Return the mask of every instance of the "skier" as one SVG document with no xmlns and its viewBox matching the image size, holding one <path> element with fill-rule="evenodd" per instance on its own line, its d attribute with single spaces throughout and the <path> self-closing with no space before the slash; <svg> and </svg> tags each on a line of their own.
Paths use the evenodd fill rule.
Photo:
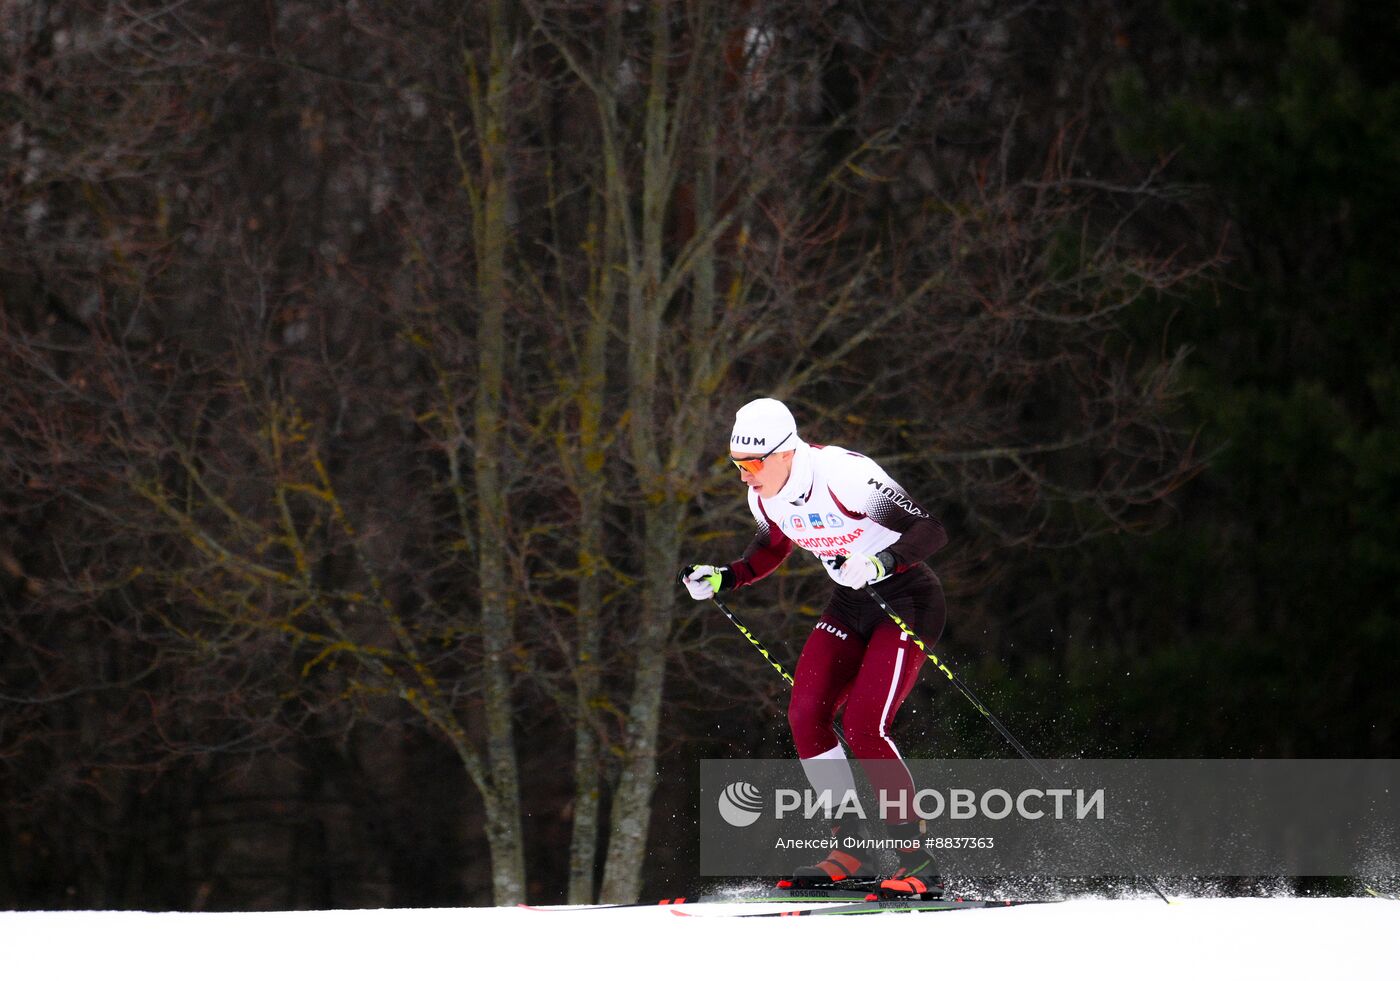
<svg viewBox="0 0 1400 981">
<path fill-rule="evenodd" d="M 843 705 L 845 738 L 877 794 L 891 801 L 913 801 L 914 781 L 889 735 L 894 716 L 915 682 L 925 657 L 864 590 L 877 582 L 881 596 L 926 643 L 936 643 L 944 627 L 945 605 L 940 581 L 924 561 L 948 541 L 943 524 L 923 509 L 872 459 L 840 447 L 810 444 L 800 439 L 792 412 L 779 400 L 761 397 L 738 409 L 730 441 L 730 456 L 748 490 L 747 500 L 759 532 L 740 558 L 724 566 L 690 565 L 679 578 L 695 600 L 706 600 L 720 592 L 743 588 L 770 574 L 789 556 L 795 544 L 817 556 L 836 585 L 827 606 L 804 645 L 796 667 L 788 717 L 797 751 L 812 787 L 838 803 L 855 790 L 854 778 L 835 729 L 835 715 Z M 884 815 L 889 836 L 912 844 L 896 851 L 897 868 L 876 868 L 877 855 L 838 847 L 818 864 L 797 870 L 794 886 L 824 885 L 854 879 L 877 879 L 886 895 L 940 895 L 943 888 L 931 855 L 919 844 L 921 827 L 909 809 Z"/>
</svg>

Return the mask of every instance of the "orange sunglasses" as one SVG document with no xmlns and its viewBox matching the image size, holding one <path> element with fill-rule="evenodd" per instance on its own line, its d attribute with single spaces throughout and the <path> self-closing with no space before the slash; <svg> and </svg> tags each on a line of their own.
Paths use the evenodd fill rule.
<svg viewBox="0 0 1400 981">
<path fill-rule="evenodd" d="M 751 458 L 737 459 L 731 456 L 730 460 L 740 471 L 755 475 L 760 472 L 766 459 L 774 453 L 778 451 L 792 434 L 789 434 L 772 449 L 760 456 Z"/>
</svg>

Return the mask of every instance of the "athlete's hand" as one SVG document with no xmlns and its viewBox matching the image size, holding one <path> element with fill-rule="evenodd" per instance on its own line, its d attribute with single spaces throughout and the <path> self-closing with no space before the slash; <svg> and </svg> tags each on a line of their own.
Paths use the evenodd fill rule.
<svg viewBox="0 0 1400 981">
<path fill-rule="evenodd" d="M 860 589 L 869 584 L 882 580 L 893 571 L 892 564 L 890 568 L 886 567 L 885 562 L 888 558 L 886 552 L 876 556 L 852 555 L 846 557 L 844 562 L 837 568 L 835 579 L 839 584 L 852 589 Z"/>
<path fill-rule="evenodd" d="M 733 587 L 733 572 L 727 567 L 716 567 L 708 565 L 689 565 L 679 573 L 680 582 L 685 586 L 693 599 L 698 601 L 710 599 L 716 592 Z"/>
</svg>

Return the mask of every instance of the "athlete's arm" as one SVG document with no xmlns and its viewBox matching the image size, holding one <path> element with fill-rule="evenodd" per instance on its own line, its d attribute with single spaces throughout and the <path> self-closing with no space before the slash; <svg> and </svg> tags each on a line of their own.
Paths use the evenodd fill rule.
<svg viewBox="0 0 1400 981">
<path fill-rule="evenodd" d="M 887 517 L 871 515 L 877 522 L 900 533 L 900 539 L 886 549 L 895 559 L 894 572 L 901 572 L 928 559 L 947 543 L 948 537 L 945 527 L 940 520 L 926 513 L 922 517 L 904 516 L 902 510 Z"/>
<path fill-rule="evenodd" d="M 786 560 L 792 551 L 793 543 L 768 516 L 756 494 L 751 494 L 751 506 L 759 527 L 756 535 L 739 560 L 730 564 L 729 568 L 733 575 L 734 581 L 732 587 L 726 583 L 727 588 L 741 588 L 767 576 Z"/>
<path fill-rule="evenodd" d="M 867 516 L 875 522 L 900 534 L 897 541 L 883 550 L 894 562 L 893 568 L 882 558 L 886 574 L 902 572 L 928 559 L 947 543 L 948 535 L 942 522 L 908 496 L 874 460 L 851 452 L 848 466 L 830 488 L 841 507 L 851 513 Z M 860 501 L 852 508 L 848 501 Z"/>
</svg>

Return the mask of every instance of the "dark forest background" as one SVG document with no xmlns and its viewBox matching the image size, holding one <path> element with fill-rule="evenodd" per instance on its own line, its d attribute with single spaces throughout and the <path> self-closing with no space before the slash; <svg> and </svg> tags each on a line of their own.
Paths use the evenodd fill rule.
<svg viewBox="0 0 1400 981">
<path fill-rule="evenodd" d="M 1032 751 L 1043 757 L 1389 757 L 1397 754 L 1394 654 L 1400 647 L 1400 306 L 1392 268 L 1400 233 L 1400 17 L 1389 4 L 1354 2 L 711 2 L 34 2 L 0 9 L 0 908 L 246 909 L 582 901 L 677 893 L 694 884 L 697 759 L 789 755 L 782 680 L 708 604 L 692 604 L 673 582 L 682 563 L 733 559 L 752 533 L 738 481 L 723 455 L 734 408 L 759 394 L 787 399 L 811 439 L 867 451 L 949 526 L 951 544 L 933 560 L 950 596 L 942 654 Z M 898 739 L 909 756 L 1005 755 L 997 735 L 929 671 L 904 709 Z M 733 604 L 788 664 L 824 599 L 826 578 L 801 557 Z"/>
</svg>

